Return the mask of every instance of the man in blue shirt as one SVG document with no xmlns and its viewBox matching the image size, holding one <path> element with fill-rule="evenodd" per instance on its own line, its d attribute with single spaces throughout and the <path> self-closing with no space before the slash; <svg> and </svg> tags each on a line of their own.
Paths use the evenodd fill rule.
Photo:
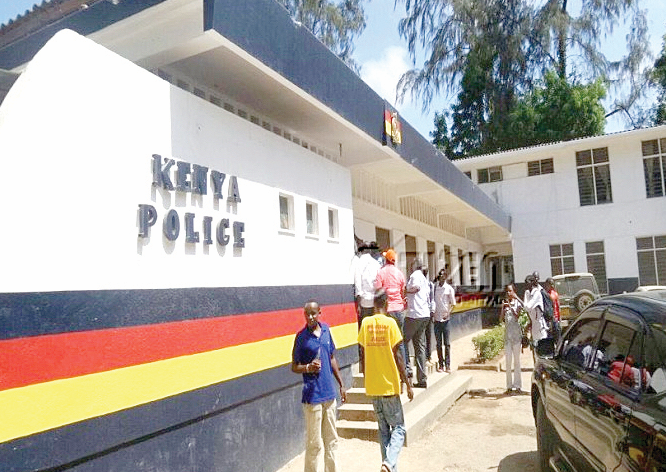
<svg viewBox="0 0 666 472">
<path fill-rule="evenodd" d="M 346 400 L 346 393 L 337 362 L 334 356 L 335 346 L 328 325 L 317 321 L 321 312 L 318 302 L 312 300 L 305 303 L 304 310 L 306 325 L 296 336 L 292 353 L 292 372 L 303 374 L 303 388 L 302 399 L 306 428 L 305 472 L 316 472 L 323 440 L 325 472 L 338 472 L 339 468 L 335 456 L 338 439 L 336 427 L 336 388 L 333 381 L 334 376 L 340 386 L 340 396 L 343 404 Z"/>
</svg>

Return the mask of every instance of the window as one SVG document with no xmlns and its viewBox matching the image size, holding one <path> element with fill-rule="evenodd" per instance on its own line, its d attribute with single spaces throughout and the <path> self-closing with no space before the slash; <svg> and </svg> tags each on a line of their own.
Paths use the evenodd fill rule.
<svg viewBox="0 0 666 472">
<path fill-rule="evenodd" d="M 607 203 L 612 203 L 612 197 L 609 160 L 608 152 L 608 148 L 597 148 L 597 149 L 582 151 L 576 153 L 576 163 L 577 167 L 580 205 L 583 206 Z"/>
<path fill-rule="evenodd" d="M 640 285 L 666 285 L 666 235 L 659 236 L 636 238 L 639 274 L 639 281 Z"/>
<path fill-rule="evenodd" d="M 306 202 L 306 230 L 307 234 L 312 235 L 319 235 L 318 218 L 318 207 L 316 203 Z"/>
<path fill-rule="evenodd" d="M 596 336 L 600 326 L 600 321 L 596 319 L 583 320 L 574 325 L 567 333 L 562 343 L 561 358 L 566 362 L 582 367 L 587 366 L 590 362 L 592 353 L 595 347 Z"/>
<path fill-rule="evenodd" d="M 659 140 L 642 141 L 642 150 L 645 179 L 646 191 L 647 198 L 662 197 L 666 186 L 666 137 Z"/>
<path fill-rule="evenodd" d="M 528 170 L 528 176 L 533 176 L 552 173 L 554 172 L 553 158 L 549 158 L 547 159 L 531 161 L 527 162 Z"/>
<path fill-rule="evenodd" d="M 641 389 L 641 377 L 640 372 L 642 368 L 640 354 L 640 346 L 639 337 L 633 329 L 611 322 L 607 322 L 602 334 L 592 367 L 594 372 L 610 380 L 622 388 Z"/>
<path fill-rule="evenodd" d="M 293 197 L 288 195 L 280 194 L 279 197 L 280 221 L 280 229 L 284 230 L 293 231 L 294 229 L 293 204 Z"/>
<path fill-rule="evenodd" d="M 379 227 L 375 227 L 375 239 L 380 249 L 384 250 L 391 247 L 390 238 L 390 231 L 387 229 Z"/>
<path fill-rule="evenodd" d="M 470 179 L 472 178 L 471 173 L 471 171 L 468 171 L 464 172 L 464 174 L 465 175 Z"/>
<path fill-rule="evenodd" d="M 595 242 L 586 242 L 587 270 L 595 276 L 600 293 L 605 294 L 609 293 L 608 292 L 604 248 L 604 241 L 599 241 Z"/>
<path fill-rule="evenodd" d="M 478 169 L 477 171 L 478 183 L 486 183 L 491 182 L 502 181 L 502 170 L 501 166 L 495 166 L 485 169 Z"/>
<path fill-rule="evenodd" d="M 575 272 L 574 263 L 574 256 L 573 243 L 561 244 L 550 245 L 550 252 L 551 272 L 552 276 Z"/>
<path fill-rule="evenodd" d="M 331 239 L 338 239 L 339 235 L 338 220 L 338 209 L 328 208 L 328 237 Z"/>
</svg>

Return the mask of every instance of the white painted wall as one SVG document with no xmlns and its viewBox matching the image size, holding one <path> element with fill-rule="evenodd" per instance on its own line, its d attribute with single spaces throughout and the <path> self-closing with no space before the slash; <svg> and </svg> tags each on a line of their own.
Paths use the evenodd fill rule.
<svg viewBox="0 0 666 472">
<path fill-rule="evenodd" d="M 353 252 L 353 226 L 350 171 L 169 84 L 127 60 L 70 31 L 60 32 L 38 53 L 15 84 L 0 108 L 0 157 L 5 177 L 0 189 L 0 203 L 6 227 L 0 234 L 0 258 L 3 262 L 1 290 L 7 292 L 139 288 L 329 284 L 350 283 L 348 262 Z M 155 153 L 237 176 L 242 201 L 234 209 L 213 198 L 211 186 L 204 197 L 152 188 L 151 156 Z M 212 216 L 215 225 L 222 218 L 245 222 L 245 249 L 184 243 L 184 212 L 195 213 L 195 229 L 201 231 L 202 216 Z M 279 192 L 292 194 L 295 202 L 296 229 L 291 235 L 279 231 Z M 138 238 L 137 205 L 150 203 L 158 210 L 158 220 L 147 239 Z M 162 236 L 161 221 L 169 209 L 177 209 L 181 220 L 181 236 L 173 243 Z M 320 238 L 305 235 L 305 200 L 318 203 Z M 339 239 L 328 240 L 328 206 L 339 211 Z"/>
<path fill-rule="evenodd" d="M 503 182 L 480 184 L 480 188 L 495 199 L 512 217 L 512 238 L 515 274 L 518 280 L 537 269 L 542 279 L 551 274 L 549 245 L 559 243 L 574 243 L 575 269 L 580 272 L 587 271 L 585 242 L 604 240 L 605 246 L 607 278 L 638 277 L 635 237 L 666 234 L 666 198 L 646 198 L 641 141 L 666 137 L 666 125 L 648 129 L 590 138 L 455 161 L 461 171 L 472 171 L 472 179 L 477 182 L 477 169 L 501 165 L 503 172 Z M 608 146 L 613 203 L 580 207 L 575 152 Z M 527 161 L 554 158 L 554 174 L 527 177 Z"/>
</svg>

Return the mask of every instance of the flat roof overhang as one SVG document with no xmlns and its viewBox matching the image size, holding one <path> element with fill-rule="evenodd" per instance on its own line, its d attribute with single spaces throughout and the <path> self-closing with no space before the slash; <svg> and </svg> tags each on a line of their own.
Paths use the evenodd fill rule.
<svg viewBox="0 0 666 472">
<path fill-rule="evenodd" d="M 389 105 L 305 28 L 291 19 L 285 9 L 273 0 L 167 0 L 150 2 L 151 6 L 138 11 L 121 0 L 116 6 L 107 1 L 94 4 L 99 8 L 117 7 L 112 23 L 101 18 L 97 29 L 93 26 L 95 16 L 87 16 L 92 8 L 78 11 L 79 23 L 85 24 L 90 38 L 142 66 L 151 70 L 168 66 L 273 120 L 286 128 L 296 131 L 336 155 L 336 161 L 351 169 L 361 169 L 379 178 L 394 190 L 398 197 L 417 197 L 483 235 L 483 243 L 507 241 L 510 237 L 510 216 L 505 212 L 424 138 L 406 122 L 402 122 L 403 145 L 383 145 L 384 109 Z M 13 58 L 13 63 L 22 64 L 21 59 Z"/>
</svg>

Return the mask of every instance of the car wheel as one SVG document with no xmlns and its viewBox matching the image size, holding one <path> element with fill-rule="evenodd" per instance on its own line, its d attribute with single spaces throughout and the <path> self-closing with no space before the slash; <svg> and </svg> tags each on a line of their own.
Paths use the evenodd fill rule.
<svg viewBox="0 0 666 472">
<path fill-rule="evenodd" d="M 536 418 L 537 440 L 539 467 L 540 472 L 550 472 L 549 460 L 554 454 L 556 440 L 556 436 L 553 428 L 549 420 L 547 419 L 543 402 L 539 399 L 537 406 Z"/>
<path fill-rule="evenodd" d="M 588 291 L 583 291 L 575 295 L 574 301 L 574 305 L 576 309 L 579 313 L 589 306 L 595 299 L 594 294 Z"/>
</svg>

